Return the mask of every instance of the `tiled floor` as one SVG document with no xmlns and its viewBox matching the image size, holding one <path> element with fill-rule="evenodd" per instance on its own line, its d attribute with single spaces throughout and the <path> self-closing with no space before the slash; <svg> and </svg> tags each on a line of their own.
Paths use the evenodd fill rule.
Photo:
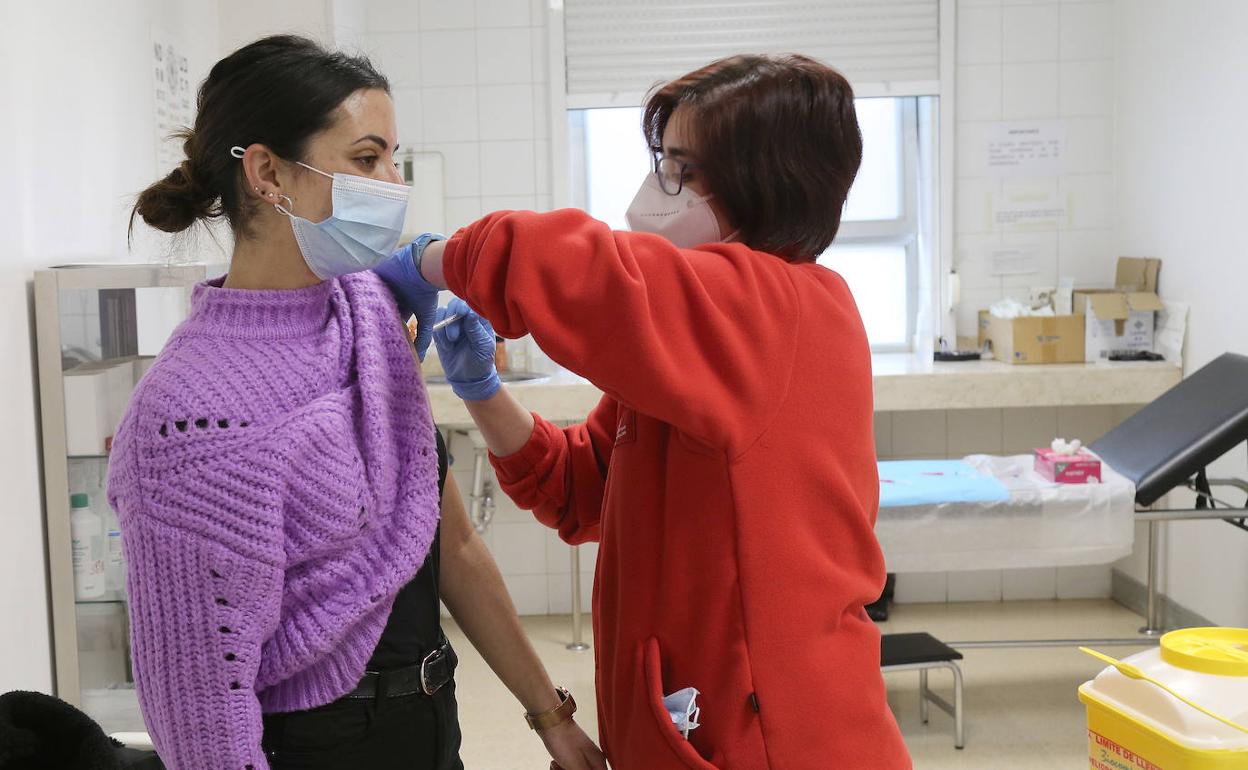
<svg viewBox="0 0 1248 770">
<path fill-rule="evenodd" d="M 964 661 L 967 745 L 961 752 L 952 747 L 952 720 L 933 707 L 929 725 L 919 723 L 917 702 L 918 675 L 911 672 L 888 675 L 889 698 L 918 770 L 971 769 L 1049 770 L 1087 767 L 1083 710 L 1076 697 L 1077 686 L 1100 670 L 1102 665 L 1072 648 L 968 650 Z M 1103 637 L 1129 637 L 1141 623 L 1139 617 L 1109 600 L 903 605 L 894 608 L 892 619 L 881 628 L 885 632 L 925 630 L 944 640 Z M 446 628 L 460 654 L 459 694 L 464 741 L 463 759 L 470 770 L 543 770 L 550 764 L 542 746 L 520 717 L 520 708 L 454 626 Z M 568 617 L 523 617 L 524 625 L 555 681 L 572 689 L 582 707 L 578 720 L 592 736 L 595 732 L 592 652 L 576 653 L 564 650 L 571 633 Z M 933 687 L 948 696 L 948 676 L 932 674 Z M 1109 652 L 1120 658 L 1141 648 L 1115 646 Z"/>
</svg>

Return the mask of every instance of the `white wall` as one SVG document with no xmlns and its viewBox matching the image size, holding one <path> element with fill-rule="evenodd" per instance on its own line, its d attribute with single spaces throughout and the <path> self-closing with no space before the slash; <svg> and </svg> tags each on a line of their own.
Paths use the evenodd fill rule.
<svg viewBox="0 0 1248 770">
<path fill-rule="evenodd" d="M 334 19 L 341 19 L 348 30 L 355 15 L 355 7 L 362 0 L 249 0 L 218 0 L 219 14 L 213 18 L 213 26 L 219 30 L 219 55 L 223 56 L 259 38 L 273 34 L 297 34 L 306 36 L 325 44 L 333 44 L 340 30 Z"/>
<path fill-rule="evenodd" d="M 957 0 L 956 95 L 955 263 L 963 291 L 957 317 L 959 335 L 975 336 L 977 311 L 1006 295 L 1026 297 L 1030 286 L 1055 286 L 1059 276 L 1071 276 L 1082 286 L 1112 286 L 1114 261 L 1112 132 L 1113 126 L 1113 2 L 1076 0 L 1021 2 L 1014 0 Z M 1001 180 L 985 174 L 983 135 L 996 121 L 1059 120 L 1065 124 L 1067 147 L 1060 177 Z M 1003 193 L 1056 193 L 1069 201 L 1070 221 L 1060 227 L 1024 233 L 1006 233 L 993 226 L 989 213 L 992 194 Z M 989 275 L 991 252 L 1005 247 L 1035 250 L 1037 273 L 1005 277 Z"/>
<path fill-rule="evenodd" d="M 366 0 L 365 49 L 391 81 L 396 107 L 400 142 L 403 146 L 443 154 L 447 229 L 452 231 L 490 211 L 501 209 L 550 209 L 550 147 L 545 2 L 537 0 Z"/>
<path fill-rule="evenodd" d="M 482 537 L 494 557 L 518 611 L 523 615 L 565 614 L 571 612 L 571 549 L 557 537 L 557 532 L 538 523 L 531 512 L 520 509 L 500 490 L 490 470 L 488 477 L 492 482 L 496 507 L 492 523 Z M 464 433 L 452 434 L 449 449 L 454 461 L 452 468 L 453 477 L 467 501 L 472 488 L 473 451 L 472 444 Z M 587 613 L 590 607 L 594 571 L 598 549 L 597 544 L 582 545 L 580 561 L 582 606 Z"/>
<path fill-rule="evenodd" d="M 128 252 L 125 232 L 132 195 L 169 170 L 155 168 L 156 139 L 153 124 L 152 30 L 163 30 L 180 39 L 188 55 L 193 79 L 199 80 L 217 53 L 217 5 L 215 0 L 131 0 L 103 4 L 47 0 L 39 3 L 0 2 L 0 147 L 0 290 L 0 404 L 0 485 L 4 499 L 0 512 L 0 692 L 21 687 L 48 691 L 52 684 L 44 553 L 31 283 L 34 269 L 76 261 L 144 261 L 172 255 L 170 242 L 139 235 L 135 253 Z"/>
<path fill-rule="evenodd" d="M 1248 149 L 1240 134 L 1248 121 L 1248 51 L 1242 43 L 1248 35 L 1248 5 L 1234 0 L 1154 0 L 1148 3 L 1122 2 L 1116 7 L 1117 55 L 1115 78 L 1118 122 L 1115 134 L 1118 224 L 1114 240 L 1118 252 L 1162 257 L 1161 291 L 1166 297 L 1192 302 L 1185 367 L 1189 373 L 1224 352 L 1248 353 L 1248 311 L 1244 298 L 1248 280 L 1248 230 L 1244 230 Z M 1163 592 L 1180 604 L 1220 624 L 1248 626 L 1248 535 L 1220 522 L 1170 524 L 1161 560 Z M 1242 444 L 1218 469 L 1218 474 L 1246 474 Z M 1141 558 L 1122 565 L 1134 578 L 1145 578 Z M 1228 387 L 1248 388 L 1244 383 L 1227 383 Z"/>
</svg>

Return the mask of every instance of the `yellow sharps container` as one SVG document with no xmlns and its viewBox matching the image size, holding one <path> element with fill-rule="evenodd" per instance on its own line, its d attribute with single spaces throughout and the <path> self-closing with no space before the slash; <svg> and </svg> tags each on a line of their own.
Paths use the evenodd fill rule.
<svg viewBox="0 0 1248 770">
<path fill-rule="evenodd" d="M 1089 768 L 1105 770 L 1248 770 L 1248 629 L 1216 628 L 1191 628 L 1164 634 L 1159 646 L 1114 663 L 1079 688 L 1079 698 L 1087 707 Z"/>
</svg>

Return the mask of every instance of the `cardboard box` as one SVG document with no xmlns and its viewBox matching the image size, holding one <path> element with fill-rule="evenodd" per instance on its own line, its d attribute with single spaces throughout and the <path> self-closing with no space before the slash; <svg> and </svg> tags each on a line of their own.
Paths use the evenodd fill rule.
<svg viewBox="0 0 1248 770">
<path fill-rule="evenodd" d="M 1072 315 L 1007 319 L 993 317 L 988 311 L 980 311 L 980 345 L 991 341 L 994 358 L 1014 364 L 1077 363 L 1084 361 L 1084 316 Z"/>
<path fill-rule="evenodd" d="M 1079 484 L 1101 482 L 1101 461 L 1090 453 L 1082 450 L 1074 455 L 1062 455 L 1048 448 L 1039 448 L 1034 451 L 1035 455 L 1034 470 L 1048 480 L 1056 483 Z"/>
<path fill-rule="evenodd" d="M 1165 308 L 1156 290 L 1161 260 L 1123 257 L 1118 260 L 1114 290 L 1077 290 L 1074 294 L 1074 309 L 1086 315 L 1085 342 L 1085 361 L 1092 362 L 1106 359 L 1113 350 L 1153 351 L 1154 347 L 1156 312 Z"/>
</svg>

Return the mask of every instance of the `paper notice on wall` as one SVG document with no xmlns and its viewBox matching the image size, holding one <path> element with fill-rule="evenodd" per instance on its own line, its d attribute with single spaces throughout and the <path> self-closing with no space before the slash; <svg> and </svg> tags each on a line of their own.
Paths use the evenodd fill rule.
<svg viewBox="0 0 1248 770">
<path fill-rule="evenodd" d="M 1189 304 L 1180 302 L 1163 301 L 1163 309 L 1157 313 L 1154 342 L 1154 350 L 1170 362 L 1182 366 L 1182 355 Z"/>
<path fill-rule="evenodd" d="M 1006 232 L 1026 232 L 1049 231 L 1068 226 L 1069 208 L 1066 195 L 1047 191 L 1017 191 L 1002 193 L 994 193 L 992 197 L 992 224 L 994 229 Z"/>
<path fill-rule="evenodd" d="M 1023 275 L 1033 274 L 1037 272 L 1037 254 L 1034 248 L 1010 248 L 994 249 L 990 254 L 990 263 L 988 274 L 992 276 Z"/>
<path fill-rule="evenodd" d="M 185 159 L 181 138 L 171 138 L 176 132 L 192 127 L 194 122 L 194 96 L 189 77 L 189 69 L 184 47 L 176 42 L 172 35 L 158 30 L 153 30 L 152 39 L 154 78 L 154 95 L 157 173 L 162 176 L 168 173 Z"/>
<path fill-rule="evenodd" d="M 1049 177 L 1059 175 L 1065 146 L 1065 124 L 1059 121 L 998 122 L 989 127 L 985 135 L 985 161 L 988 174 L 992 176 L 1013 178 L 1024 177 Z"/>
</svg>

